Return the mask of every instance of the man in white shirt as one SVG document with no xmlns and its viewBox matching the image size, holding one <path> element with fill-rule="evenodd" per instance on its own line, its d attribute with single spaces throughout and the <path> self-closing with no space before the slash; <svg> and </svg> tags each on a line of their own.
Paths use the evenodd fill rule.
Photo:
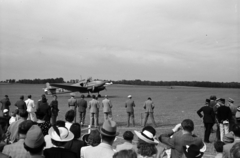
<svg viewBox="0 0 240 158">
<path fill-rule="evenodd" d="M 117 129 L 116 122 L 111 120 L 105 120 L 101 129 L 100 128 L 101 137 L 102 141 L 98 146 L 94 147 L 91 146 L 85 149 L 84 153 L 83 158 L 97 158 L 95 157 L 102 158 L 112 158 L 113 154 L 114 156 L 114 151 L 112 146 L 115 138 L 119 133 L 118 134 Z"/>
<path fill-rule="evenodd" d="M 35 105 L 34 100 L 31 99 L 32 96 L 30 95 L 28 95 L 28 98 L 25 102 L 27 107 L 28 117 L 29 120 L 36 121 L 35 109 Z"/>
</svg>

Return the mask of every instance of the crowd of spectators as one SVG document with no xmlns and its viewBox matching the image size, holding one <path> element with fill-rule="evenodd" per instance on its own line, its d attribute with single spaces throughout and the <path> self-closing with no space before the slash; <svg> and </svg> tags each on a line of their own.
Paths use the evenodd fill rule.
<svg viewBox="0 0 240 158">
<path fill-rule="evenodd" d="M 216 152 L 215 158 L 240 158 L 240 125 L 236 116 L 238 109 L 234 104 L 234 100 L 230 98 L 226 104 L 225 99 L 221 98 L 217 99 L 215 96 L 211 96 L 210 99 L 206 99 L 206 105 L 198 110 L 197 113 L 203 119 L 205 130 L 203 139 L 194 134 L 194 122 L 190 119 L 186 119 L 171 129 L 157 136 L 156 128 L 149 126 L 144 126 L 141 131 L 133 130 L 127 130 L 122 135 L 124 142 L 115 146 L 114 142 L 121 137 L 117 129 L 117 124 L 112 117 L 105 117 L 102 127 L 94 127 L 90 128 L 90 133 L 82 134 L 82 125 L 76 122 L 76 109 L 70 108 L 65 115 L 65 121 L 61 120 L 57 120 L 57 116 L 56 111 L 58 111 L 57 97 L 54 95 L 53 103 L 48 105 L 44 94 L 35 107 L 31 102 L 30 94 L 25 102 L 22 95 L 16 105 L 17 109 L 12 112 L 12 116 L 9 115 L 9 104 L 7 100 L 8 96 L 4 96 L 6 100 L 0 102 L 5 104 L 2 109 L 3 115 L 0 119 L 0 157 L 3 158 L 180 158 L 184 157 L 189 158 L 202 158 L 207 148 L 207 143 L 211 143 L 210 137 L 215 123 L 217 128 L 216 132 L 216 139 L 213 144 Z M 54 110 L 55 118 L 51 119 Z"/>
</svg>

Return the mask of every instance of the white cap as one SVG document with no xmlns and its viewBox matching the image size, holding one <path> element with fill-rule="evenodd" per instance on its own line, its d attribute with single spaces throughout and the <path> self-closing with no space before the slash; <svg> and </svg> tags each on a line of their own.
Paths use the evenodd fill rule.
<svg viewBox="0 0 240 158">
<path fill-rule="evenodd" d="M 128 98 L 131 98 L 133 96 L 129 95 L 128 94 Z"/>
<path fill-rule="evenodd" d="M 3 112 L 4 113 L 8 112 L 8 109 L 4 109 Z"/>
</svg>

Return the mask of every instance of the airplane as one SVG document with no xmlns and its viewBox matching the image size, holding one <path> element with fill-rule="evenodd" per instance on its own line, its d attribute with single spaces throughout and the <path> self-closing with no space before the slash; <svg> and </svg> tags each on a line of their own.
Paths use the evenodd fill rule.
<svg viewBox="0 0 240 158">
<path fill-rule="evenodd" d="M 70 84 L 58 83 L 46 83 L 46 88 L 43 88 L 44 91 L 46 95 L 62 94 L 67 93 L 77 92 L 84 93 L 88 93 L 87 98 L 88 97 L 90 97 L 90 95 L 89 93 L 98 93 L 98 98 L 102 96 L 99 93 L 101 91 L 105 89 L 106 89 L 106 87 L 111 85 L 114 83 L 110 82 L 108 83 L 107 81 L 99 80 L 92 80 L 91 76 L 90 78 L 86 79 L 80 80 L 80 82 L 74 84 L 68 85 Z"/>
</svg>

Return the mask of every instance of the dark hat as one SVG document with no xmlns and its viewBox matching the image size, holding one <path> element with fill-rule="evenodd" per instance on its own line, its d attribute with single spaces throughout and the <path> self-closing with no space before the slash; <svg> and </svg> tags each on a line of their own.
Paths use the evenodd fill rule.
<svg viewBox="0 0 240 158">
<path fill-rule="evenodd" d="M 205 102 L 210 103 L 210 99 L 206 99 Z"/>
<path fill-rule="evenodd" d="M 223 98 L 218 99 L 223 103 L 225 103 L 225 99 Z"/>
<path fill-rule="evenodd" d="M 143 128 L 141 132 L 135 131 L 134 131 L 138 138 L 146 142 L 146 143 L 153 144 L 157 144 L 159 143 L 158 139 L 157 141 L 155 137 L 156 133 L 156 130 L 151 126 L 147 126 Z"/>
<path fill-rule="evenodd" d="M 5 95 L 6 98 L 8 98 L 8 95 Z"/>
<path fill-rule="evenodd" d="M 113 137 L 119 135 L 119 133 L 117 131 L 117 126 L 115 121 L 109 120 L 105 120 L 102 127 L 101 126 L 100 133 L 103 135 Z"/>
<path fill-rule="evenodd" d="M 26 120 L 24 121 L 21 123 L 20 123 L 18 131 L 20 134 L 27 134 L 27 133 L 32 126 L 33 124 L 34 126 L 34 122 L 30 120 Z"/>
<path fill-rule="evenodd" d="M 36 148 L 40 146 L 44 143 L 44 138 L 41 128 L 37 125 L 33 125 L 29 130 L 26 135 L 26 137 L 24 141 L 27 146 L 31 148 Z"/>
<path fill-rule="evenodd" d="M 24 99 L 24 96 L 22 95 L 21 94 L 20 99 Z"/>
</svg>

